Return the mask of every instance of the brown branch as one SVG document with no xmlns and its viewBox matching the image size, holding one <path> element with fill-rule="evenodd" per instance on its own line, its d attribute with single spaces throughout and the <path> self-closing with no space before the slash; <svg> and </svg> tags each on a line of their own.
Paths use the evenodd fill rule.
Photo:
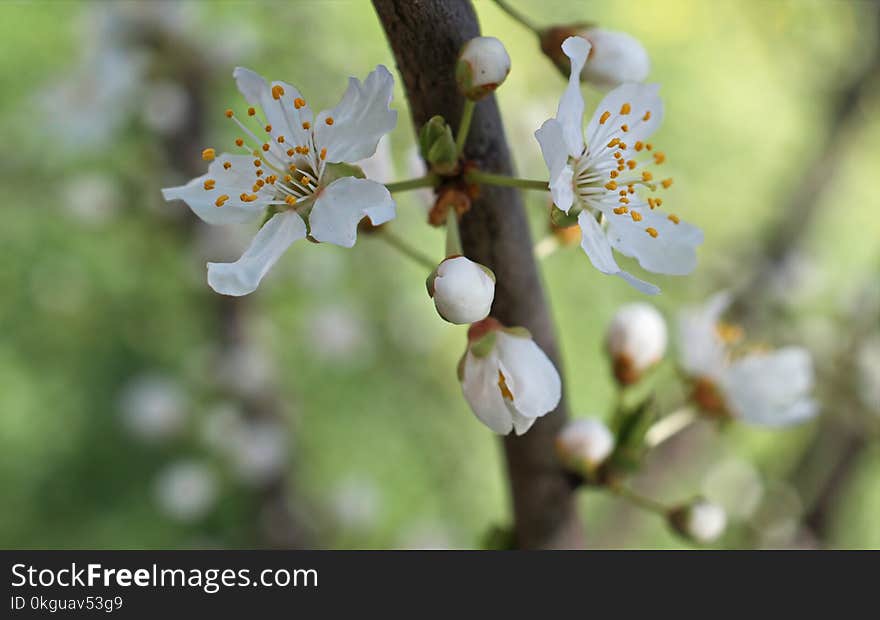
<svg viewBox="0 0 880 620">
<path fill-rule="evenodd" d="M 413 121 L 417 129 L 433 115 L 443 115 L 455 128 L 463 107 L 454 82 L 454 66 L 458 52 L 466 40 L 479 35 L 479 26 L 471 3 L 466 0 L 372 0 L 391 45 L 407 94 Z M 510 188 L 484 187 L 482 193 L 462 220 L 461 231 L 466 256 L 493 269 L 498 279 L 492 315 L 505 324 L 529 328 L 540 347 L 560 366 L 553 326 L 532 252 L 532 244 L 522 200 L 518 191 Z M 521 548 L 551 548 L 580 547 L 583 543 L 582 527 L 576 513 L 573 488 L 555 458 L 554 439 L 568 416 L 563 401 L 555 411 L 538 420 L 532 429 L 522 437 L 506 437 L 504 443 L 513 501 L 516 545 Z M 474 161 L 486 172 L 511 173 L 512 167 L 499 111 L 493 96 L 477 104 L 465 152 L 467 159 Z"/>
</svg>

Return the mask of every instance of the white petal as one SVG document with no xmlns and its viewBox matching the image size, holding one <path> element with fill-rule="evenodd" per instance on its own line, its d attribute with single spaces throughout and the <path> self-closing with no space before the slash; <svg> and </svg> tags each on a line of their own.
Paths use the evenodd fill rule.
<svg viewBox="0 0 880 620">
<path fill-rule="evenodd" d="M 237 67 L 232 74 L 240 91 L 250 104 L 261 108 L 268 124 L 272 126 L 272 130 L 269 134 L 274 140 L 266 140 L 271 146 L 271 151 L 278 159 L 285 160 L 284 151 L 274 139 L 280 135 L 285 136 L 285 143 L 296 145 L 309 145 L 310 133 L 302 128 L 302 122 L 312 122 L 312 111 L 307 105 L 297 110 L 294 105 L 294 100 L 303 96 L 294 86 L 283 82 L 275 81 L 270 84 L 257 73 L 242 67 Z M 275 99 L 272 93 L 273 86 L 281 86 L 283 94 L 279 99 Z"/>
<path fill-rule="evenodd" d="M 542 416 L 556 408 L 561 398 L 561 380 L 555 367 L 548 357 L 531 338 L 514 336 L 498 331 L 497 336 L 496 347 L 499 360 L 499 368 L 504 374 L 507 386 L 513 396 L 512 406 L 522 417 L 533 418 Z"/>
<path fill-rule="evenodd" d="M 318 148 L 327 148 L 326 161 L 333 163 L 340 162 L 352 162 L 369 157 L 375 152 L 379 139 L 396 127 L 397 113 L 389 108 L 393 93 L 394 79 L 385 66 L 380 65 L 368 75 L 363 84 L 355 78 L 350 78 L 348 88 L 339 104 L 331 110 L 320 112 L 316 122 L 316 139 Z M 326 123 L 332 117 L 332 126 Z"/>
<path fill-rule="evenodd" d="M 569 57 L 571 64 L 571 70 L 568 84 L 559 103 L 556 118 L 562 126 L 563 134 L 569 153 L 572 157 L 579 157 L 584 151 L 583 128 L 583 119 L 584 103 L 580 88 L 580 74 L 590 50 L 590 44 L 584 39 L 580 37 L 569 37 L 562 43 L 562 50 Z"/>
<path fill-rule="evenodd" d="M 509 408 L 513 424 L 515 434 L 518 436 L 525 434 L 533 425 L 536 422 L 537 418 L 531 417 L 526 417 L 518 413 L 515 408 L 508 402 L 508 408 Z"/>
<path fill-rule="evenodd" d="M 629 144 L 645 140 L 653 134 L 662 122 L 664 111 L 663 103 L 659 96 L 659 84 L 644 84 L 628 83 L 615 88 L 600 102 L 586 130 L 586 135 L 592 149 L 594 142 L 599 146 L 613 137 L 617 137 Z M 624 104 L 630 104 L 630 113 L 621 114 Z M 600 122 L 602 115 L 607 111 L 610 115 L 604 124 Z M 627 124 L 628 132 L 622 131 L 622 124 Z M 645 122 L 644 117 L 650 111 L 649 119 Z"/>
<path fill-rule="evenodd" d="M 315 240 L 330 243 L 344 247 L 351 247 L 355 244 L 358 224 L 365 216 L 376 226 L 395 218 L 395 204 L 390 194 L 384 185 L 370 180 L 351 177 L 344 177 L 333 182 L 320 193 L 309 217 L 310 233 Z"/>
<path fill-rule="evenodd" d="M 592 45 L 591 53 L 581 75 L 583 79 L 599 86 L 609 88 L 628 82 L 644 82 L 650 70 L 650 61 L 646 50 L 638 40 L 626 33 L 609 31 L 593 27 L 582 34 Z"/>
<path fill-rule="evenodd" d="M 717 325 L 721 316 L 729 305 L 732 297 L 727 293 L 723 292 L 712 297 L 703 307 L 686 309 L 679 314 L 679 344 L 682 360 L 682 367 L 690 375 L 718 380 L 722 376 L 726 360 L 726 347 L 717 334 Z"/>
<path fill-rule="evenodd" d="M 513 421 L 499 386 L 499 369 L 497 355 L 493 352 L 482 358 L 477 358 L 469 350 L 466 354 L 463 370 L 462 389 L 465 398 L 475 415 L 487 426 L 496 433 L 504 435 L 509 434 L 513 427 Z"/>
<path fill-rule="evenodd" d="M 803 421 L 817 413 L 817 405 L 808 397 L 813 385 L 812 361 L 807 350 L 795 347 L 790 347 L 770 353 L 747 355 L 732 364 L 722 378 L 722 387 L 729 405 L 736 416 L 749 423 L 774 427 L 788 425 Z"/>
<path fill-rule="evenodd" d="M 218 293 L 234 296 L 242 296 L 254 291 L 265 274 L 292 243 L 306 236 L 306 227 L 301 217 L 293 211 L 288 211 L 274 215 L 258 232 L 251 244 L 239 260 L 234 263 L 208 263 L 208 283 Z"/>
<path fill-rule="evenodd" d="M 211 163 L 206 174 L 192 180 L 184 186 L 161 189 L 165 200 L 183 199 L 199 218 L 210 224 L 225 224 L 246 223 L 256 220 L 263 212 L 267 203 L 272 200 L 272 191 L 265 187 L 257 191 L 258 199 L 252 202 L 244 202 L 239 198 L 243 192 L 251 195 L 255 179 L 251 157 L 240 155 L 230 155 L 224 153 L 215 158 Z M 216 207 L 216 201 L 222 194 L 229 197 L 222 207 Z M 207 179 L 215 180 L 215 187 L 210 190 L 205 190 L 204 183 Z M 224 168 L 224 163 L 232 163 L 229 169 Z"/>
<path fill-rule="evenodd" d="M 668 215 L 662 212 L 646 208 L 637 210 L 642 216 L 642 220 L 638 222 L 634 221 L 629 213 L 620 215 L 609 210 L 605 212 L 609 220 L 608 237 L 613 248 L 627 256 L 636 257 L 643 268 L 651 272 L 675 275 L 685 275 L 691 273 L 697 265 L 696 248 L 703 240 L 702 230 L 682 221 L 677 224 L 668 219 Z M 650 226 L 659 234 L 655 238 L 646 231 Z"/>
<path fill-rule="evenodd" d="M 560 209 L 567 213 L 574 202 L 574 197 L 572 181 L 574 172 L 568 162 L 568 149 L 564 138 L 562 125 L 555 119 L 549 119 L 535 132 L 535 136 L 540 145 L 543 157 L 549 172 L 549 183 L 554 204 Z"/>
<path fill-rule="evenodd" d="M 447 258 L 438 265 L 433 282 L 433 296 L 436 308 L 441 317 L 454 324 L 469 324 L 482 320 L 489 314 L 494 297 L 495 282 L 485 270 L 483 266 L 470 260 L 463 256 L 457 256 L 452 258 Z"/>
<path fill-rule="evenodd" d="M 581 246 L 594 266 L 600 271 L 608 275 L 615 275 L 622 278 L 639 291 L 652 295 L 658 294 L 661 290 L 652 284 L 645 282 L 620 269 L 613 256 L 611 246 L 604 232 L 591 214 L 583 210 L 577 218 L 582 232 L 582 239 Z"/>
</svg>

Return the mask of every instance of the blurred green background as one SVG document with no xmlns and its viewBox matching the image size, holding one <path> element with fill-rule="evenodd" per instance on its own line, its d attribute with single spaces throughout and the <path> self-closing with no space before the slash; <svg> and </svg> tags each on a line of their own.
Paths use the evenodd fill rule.
<svg viewBox="0 0 880 620">
<path fill-rule="evenodd" d="M 394 66 L 381 29 L 369 2 L 4 2 L 0 7 L 0 123 L 5 147 L 0 162 L 0 291 L 0 547 L 186 548 L 279 545 L 358 548 L 479 547 L 490 527 L 509 524 L 508 498 L 499 441 L 468 412 L 454 374 L 466 330 L 440 321 L 424 291 L 424 272 L 377 239 L 363 235 L 353 250 L 302 243 L 294 246 L 247 301 L 228 305 L 206 287 L 204 262 L 237 257 L 252 231 L 218 231 L 193 221 L 182 203 L 163 203 L 159 190 L 201 173 L 201 147 L 225 148 L 236 135 L 222 111 L 244 105 L 230 76 L 237 64 L 298 85 L 317 109 L 335 106 L 349 75 L 362 77 L 378 63 Z M 817 356 L 822 419 L 781 432 L 699 425 L 653 455 L 637 484 L 663 500 L 678 501 L 701 491 L 729 506 L 733 523 L 722 547 L 880 547 L 880 452 L 877 442 L 880 360 L 877 313 L 880 227 L 876 189 L 880 132 L 873 4 L 861 2 L 657 0 L 635 2 L 510 1 L 541 24 L 589 20 L 639 37 L 652 57 L 651 81 L 660 82 L 668 113 L 658 136 L 676 180 L 667 203 L 707 232 L 697 273 L 687 278 L 655 278 L 664 291 L 655 301 L 674 325 L 675 311 L 723 288 L 743 286 L 774 233 L 806 224 L 768 286 L 747 299 L 754 339 L 772 344 L 803 344 Z M 562 345 L 568 399 L 574 415 L 608 415 L 615 387 L 601 346 L 605 326 L 617 307 L 640 296 L 621 281 L 598 274 L 575 246 L 548 256 L 541 265 Z M 513 72 L 498 94 L 514 158 L 523 177 L 546 175 L 532 132 L 554 112 L 564 80 L 538 51 L 534 37 L 486 0 L 475 2 L 484 33 L 502 38 L 513 60 Z M 591 547 L 682 547 L 659 521 L 596 492 L 584 492 L 581 509 Z M 426 196 L 402 193 L 392 229 L 441 259 L 443 234 L 425 225 Z M 388 146 L 394 164 L 377 173 L 384 182 L 418 175 L 406 102 L 398 84 L 394 105 L 402 114 Z M 532 191 L 527 198 L 535 239 L 547 235 L 546 198 Z M 787 203 L 804 184 L 817 199 L 807 214 Z M 840 98 L 854 83 L 863 85 L 842 123 Z M 586 87 L 588 110 L 602 94 Z M 857 319 L 874 316 L 860 332 Z"/>
</svg>

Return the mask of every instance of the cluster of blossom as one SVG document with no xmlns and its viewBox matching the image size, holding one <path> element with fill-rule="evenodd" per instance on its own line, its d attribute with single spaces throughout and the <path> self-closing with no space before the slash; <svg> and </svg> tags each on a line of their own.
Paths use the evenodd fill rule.
<svg viewBox="0 0 880 620">
<path fill-rule="evenodd" d="M 505 326 L 491 315 L 496 283 L 494 272 L 464 256 L 458 236 L 458 219 L 471 207 L 469 192 L 452 189 L 494 183 L 535 188 L 534 182 L 493 175 L 464 160 L 463 149 L 475 103 L 493 93 L 506 79 L 512 63 L 501 41 L 492 37 L 477 37 L 463 45 L 455 71 L 456 82 L 465 102 L 461 123 L 454 133 L 443 117 L 434 117 L 419 131 L 419 146 L 430 172 L 421 179 L 385 184 L 366 178 L 358 163 L 374 154 L 381 138 L 395 128 L 398 114 L 390 107 L 395 80 L 385 66 L 378 66 L 362 81 L 352 77 L 340 102 L 333 108 L 316 113 L 296 87 L 281 81 L 267 81 L 249 69 L 237 68 L 233 76 L 249 107 L 224 113 L 241 133 L 233 140 L 238 152 L 203 151 L 209 172 L 183 186 L 162 190 L 166 200 L 181 199 L 207 224 L 262 223 L 251 244 L 236 263 L 208 263 L 208 284 L 218 293 L 237 296 L 251 293 L 290 245 L 302 239 L 351 248 L 359 232 L 383 226 L 397 215 L 393 192 L 432 186 L 439 197 L 428 218 L 431 225 L 447 225 L 446 254 L 426 280 L 438 314 L 449 323 L 469 325 L 466 350 L 457 370 L 464 397 L 479 420 L 498 434 L 525 434 L 537 419 L 556 409 L 561 397 L 561 379 L 553 363 L 522 326 Z M 663 209 L 662 192 L 673 184 L 672 178 L 658 172 L 667 156 L 650 141 L 665 115 L 658 85 L 642 83 L 650 68 L 644 48 L 631 36 L 591 27 L 556 27 L 541 33 L 542 50 L 569 76 L 555 115 L 534 132 L 550 176 L 541 186 L 552 196 L 551 220 L 556 226 L 576 230 L 589 261 L 602 273 L 618 276 L 643 294 L 658 294 L 659 288 L 619 267 L 614 252 L 635 259 L 644 270 L 658 274 L 687 275 L 696 268 L 696 249 L 703 241 L 702 231 Z M 806 397 L 812 382 L 809 356 L 800 349 L 742 355 L 719 337 L 718 321 L 725 299 L 719 296 L 703 310 L 686 312 L 681 319 L 681 367 L 692 386 L 693 401 L 709 414 L 768 425 L 784 425 L 815 414 L 815 404 Z M 611 325 L 607 343 L 619 384 L 634 384 L 666 355 L 666 322 L 653 307 L 641 304 L 623 308 Z M 560 456 L 567 465 L 590 477 L 615 454 L 615 434 L 595 419 L 574 422 L 559 438 Z M 672 525 L 698 540 L 710 540 L 723 529 L 725 516 L 704 502 L 694 502 L 670 515 Z M 582 80 L 610 90 L 585 124 Z"/>
</svg>

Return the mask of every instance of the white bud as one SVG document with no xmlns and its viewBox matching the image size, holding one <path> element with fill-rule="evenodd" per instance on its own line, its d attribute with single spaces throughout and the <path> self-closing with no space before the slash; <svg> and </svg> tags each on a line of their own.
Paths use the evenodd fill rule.
<svg viewBox="0 0 880 620">
<path fill-rule="evenodd" d="M 615 441 L 614 436 L 605 424 L 598 419 L 590 418 L 584 418 L 569 422 L 557 436 L 556 445 L 557 451 L 563 463 L 577 471 L 581 471 L 585 468 L 589 471 L 593 470 L 604 462 L 612 453 Z"/>
<path fill-rule="evenodd" d="M 219 483 L 214 471 L 203 462 L 194 460 L 186 460 L 174 463 L 166 467 L 159 475 L 155 483 L 155 496 L 160 508 L 165 515 L 175 520 L 186 522 L 196 521 L 204 517 L 214 506 L 219 493 Z"/>
<path fill-rule="evenodd" d="M 504 82 L 510 70 L 511 64 L 510 57 L 501 41 L 493 37 L 476 37 L 467 42 L 461 50 L 456 68 L 456 79 L 460 92 L 466 97 L 473 100 L 479 100 L 489 95 Z"/>
<path fill-rule="evenodd" d="M 700 499 L 672 514 L 673 524 L 680 532 L 698 543 L 711 543 L 721 536 L 726 527 L 727 521 L 726 513 L 719 505 Z"/>
<path fill-rule="evenodd" d="M 626 33 L 609 31 L 597 28 L 591 28 L 577 34 L 591 43 L 591 51 L 581 73 L 581 80 L 606 88 L 611 88 L 626 82 L 644 82 L 650 71 L 650 62 L 646 50 L 637 39 Z"/>
<path fill-rule="evenodd" d="M 428 292 L 433 297 L 437 311 L 446 321 L 456 324 L 470 324 L 481 320 L 488 316 L 494 297 L 495 281 L 494 274 L 487 268 L 462 256 L 455 256 L 442 261 L 428 281 Z"/>
<path fill-rule="evenodd" d="M 665 354 L 667 343 L 667 327 L 664 319 L 655 307 L 646 303 L 633 303 L 621 307 L 612 319 L 606 334 L 606 346 L 613 363 L 615 376 L 620 383 L 626 385 L 637 382 L 645 371 L 660 361 Z"/>
</svg>

